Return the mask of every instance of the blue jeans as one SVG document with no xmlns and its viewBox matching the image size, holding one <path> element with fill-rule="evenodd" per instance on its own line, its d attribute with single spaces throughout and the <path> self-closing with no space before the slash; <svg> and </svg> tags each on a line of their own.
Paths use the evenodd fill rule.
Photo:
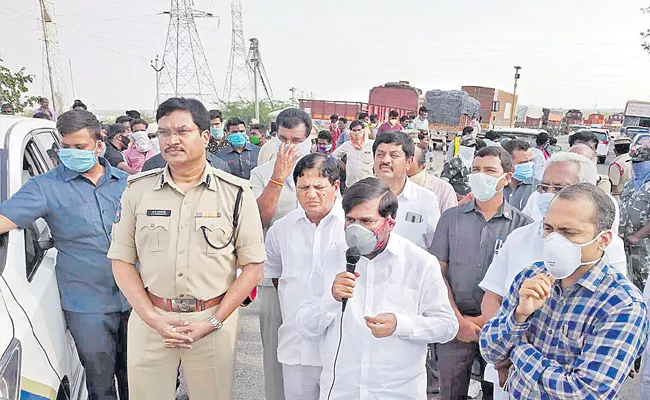
<svg viewBox="0 0 650 400">
<path fill-rule="evenodd" d="M 115 381 L 117 381 L 120 400 L 128 400 L 128 388 L 126 367 L 127 325 L 130 311 L 111 313 L 80 313 L 64 311 L 66 323 L 75 341 L 79 357 L 86 374 L 86 384 L 89 395 L 89 400 L 118 400 Z"/>
</svg>

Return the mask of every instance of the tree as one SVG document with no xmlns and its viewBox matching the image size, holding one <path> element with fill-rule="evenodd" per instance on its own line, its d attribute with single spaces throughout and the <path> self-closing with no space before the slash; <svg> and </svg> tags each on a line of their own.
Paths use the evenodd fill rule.
<svg viewBox="0 0 650 400">
<path fill-rule="evenodd" d="M 4 61 L 0 58 L 0 102 L 5 103 L 6 102 L 12 104 L 16 113 L 20 113 L 27 107 L 32 106 L 38 102 L 38 97 L 34 96 L 26 96 L 25 94 L 28 90 L 28 85 L 33 82 L 34 76 L 26 73 L 26 68 L 24 67 L 17 72 L 13 72 L 1 63 Z"/>
<path fill-rule="evenodd" d="M 255 105 L 253 101 L 245 100 L 240 100 L 221 105 L 220 111 L 223 113 L 224 122 L 230 118 L 236 117 L 241 119 L 248 124 L 249 121 L 254 118 L 255 112 L 254 114 Z M 276 101 L 271 105 L 268 101 L 260 101 L 260 123 L 269 126 L 270 120 L 267 115 L 273 111 L 284 108 L 291 105 L 291 102 Z"/>
<path fill-rule="evenodd" d="M 641 39 L 645 41 L 642 44 L 643 49 L 650 54 L 650 41 L 647 40 L 650 38 L 650 29 L 648 29 L 644 32 L 640 32 Z M 645 14 L 650 14 L 650 7 L 645 7 L 647 8 L 642 8 L 641 11 Z"/>
</svg>

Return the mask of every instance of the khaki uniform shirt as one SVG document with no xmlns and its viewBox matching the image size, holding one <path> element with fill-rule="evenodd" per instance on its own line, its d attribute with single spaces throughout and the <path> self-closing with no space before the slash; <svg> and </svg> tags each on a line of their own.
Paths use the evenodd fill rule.
<svg viewBox="0 0 650 400">
<path fill-rule="evenodd" d="M 172 180 L 168 167 L 132 176 L 121 200 L 121 209 L 116 213 L 111 246 L 107 257 L 133 264 L 140 260 L 140 274 L 145 288 L 155 295 L 165 298 L 195 298 L 201 300 L 209 300 L 226 292 L 235 280 L 237 266 L 264 262 L 266 257 L 261 223 L 256 202 L 251 189 L 245 181 L 207 165 L 199 183 L 184 194 Z M 239 222 L 232 241 L 234 207 L 239 188 L 243 189 L 240 207 Z M 205 235 L 212 245 L 225 248 L 219 250 L 212 248 L 206 240 Z"/>
<path fill-rule="evenodd" d="M 619 197 L 623 190 L 625 184 L 633 175 L 629 152 L 625 154 L 622 154 L 613 159 L 609 166 L 608 175 L 612 185 L 612 196 Z"/>
</svg>

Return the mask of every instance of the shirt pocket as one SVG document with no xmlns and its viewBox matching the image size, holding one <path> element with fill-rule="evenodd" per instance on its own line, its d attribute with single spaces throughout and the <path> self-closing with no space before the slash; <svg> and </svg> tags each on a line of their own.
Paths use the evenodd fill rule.
<svg viewBox="0 0 650 400">
<path fill-rule="evenodd" d="M 215 254 L 226 251 L 231 251 L 234 249 L 233 238 L 233 227 L 227 219 L 223 218 L 217 218 L 195 217 L 195 229 L 197 237 L 197 243 L 203 244 L 199 246 L 204 254 Z"/>
<path fill-rule="evenodd" d="M 381 305 L 377 313 L 392 313 L 413 316 L 418 314 L 418 309 L 419 297 L 417 291 L 413 289 L 406 288 L 400 285 L 388 284 L 383 289 Z"/>
<path fill-rule="evenodd" d="M 574 356 L 578 356 L 582 353 L 585 339 L 585 335 L 582 331 L 575 329 L 570 329 L 566 322 L 562 327 L 561 331 L 559 335 L 559 345 L 564 354 L 570 354 Z"/>
<path fill-rule="evenodd" d="M 169 247 L 170 237 L 170 217 L 145 217 L 142 224 L 138 230 L 140 234 L 146 237 L 146 247 L 148 251 L 155 252 L 165 251 Z"/>
</svg>

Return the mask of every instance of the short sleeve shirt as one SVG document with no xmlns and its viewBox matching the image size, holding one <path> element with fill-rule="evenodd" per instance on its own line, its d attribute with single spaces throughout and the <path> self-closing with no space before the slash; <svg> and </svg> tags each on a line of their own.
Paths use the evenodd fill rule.
<svg viewBox="0 0 650 400">
<path fill-rule="evenodd" d="M 32 178 L 17 192 L 0 206 L 0 213 L 23 229 L 39 218 L 43 218 L 49 226 L 57 253 L 55 271 L 61 299 L 62 308 L 66 311 L 84 313 L 108 313 L 125 311 L 130 308 L 118 288 L 113 277 L 111 263 L 106 257 L 111 240 L 111 231 L 115 214 L 119 207 L 120 198 L 127 183 L 127 174 L 110 165 L 101 157 L 100 162 L 105 168 L 105 173 L 96 186 L 81 174 L 67 168 L 61 164 L 49 172 Z"/>
<path fill-rule="evenodd" d="M 441 216 L 434 236 L 432 252 L 441 262 L 447 263 L 447 276 L 454 298 L 461 314 L 474 316 L 482 314 L 480 307 L 484 291 L 478 285 L 484 277 L 501 242 L 505 241 L 509 234 L 516 229 L 532 222 L 532 220 L 506 202 L 504 202 L 499 212 L 487 222 L 476 207 L 476 200 L 445 211 Z"/>
<path fill-rule="evenodd" d="M 365 178 L 374 176 L 374 157 L 372 149 L 374 140 L 366 139 L 360 149 L 355 148 L 352 142 L 348 140 L 339 146 L 332 154 L 335 157 L 340 159 L 347 154 L 346 169 L 346 187 L 350 187 L 355 183 Z"/>
<path fill-rule="evenodd" d="M 113 227 L 113 240 L 107 257 L 117 259 L 132 264 L 140 260 L 140 273 L 144 286 L 154 294 L 164 298 L 195 298 L 201 300 L 209 300 L 226 292 L 235 280 L 237 267 L 253 263 L 262 263 L 265 259 L 264 242 L 257 204 L 250 188 L 246 182 L 207 165 L 200 181 L 185 193 L 176 186 L 167 167 L 132 176 L 121 200 L 121 210 Z M 236 198 L 240 189 L 242 193 L 238 224 L 235 230 L 233 222 Z"/>
</svg>

